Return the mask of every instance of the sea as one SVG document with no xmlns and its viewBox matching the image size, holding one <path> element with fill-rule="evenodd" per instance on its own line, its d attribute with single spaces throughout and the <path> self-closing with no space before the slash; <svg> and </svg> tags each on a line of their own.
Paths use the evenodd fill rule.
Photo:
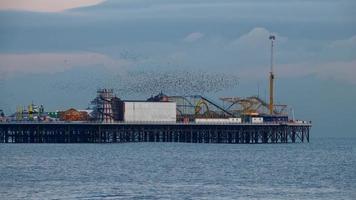
<svg viewBox="0 0 356 200">
<path fill-rule="evenodd" d="M 126 143 L 104 144 L 0 144 L 0 200 L 24 199 L 136 199 L 260 199 L 282 200 L 296 199 L 323 200 L 338 199 L 356 199 L 356 138 L 351 139 L 325 138 L 311 138 L 310 143 L 281 144 L 201 144 L 179 143 Z"/>
</svg>

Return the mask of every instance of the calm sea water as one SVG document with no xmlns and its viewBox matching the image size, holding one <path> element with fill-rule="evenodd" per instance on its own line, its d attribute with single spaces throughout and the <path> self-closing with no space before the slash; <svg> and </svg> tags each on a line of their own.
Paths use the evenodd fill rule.
<svg viewBox="0 0 356 200">
<path fill-rule="evenodd" d="M 310 144 L 272 144 L 265 145 L 205 144 L 160 143 L 95 144 L 0 144 L 0 199 L 275 199 L 356 199 L 356 139 L 319 139 L 313 138 Z"/>
</svg>

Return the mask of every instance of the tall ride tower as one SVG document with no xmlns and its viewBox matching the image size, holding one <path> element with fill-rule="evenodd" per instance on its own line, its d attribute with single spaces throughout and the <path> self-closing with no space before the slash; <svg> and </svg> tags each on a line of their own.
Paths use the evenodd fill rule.
<svg viewBox="0 0 356 200">
<path fill-rule="evenodd" d="M 95 106 L 95 112 L 96 120 L 103 123 L 110 123 L 114 122 L 113 112 L 112 105 L 112 100 L 114 96 L 113 93 L 113 89 L 99 89 L 97 92 L 97 96 L 92 102 Z"/>
<path fill-rule="evenodd" d="M 269 104 L 269 109 L 270 115 L 273 115 L 274 107 L 274 74 L 274 65 L 273 54 L 275 37 L 274 35 L 270 35 L 269 38 L 271 42 L 271 65 L 269 81 L 269 97 L 270 95 Z"/>
</svg>

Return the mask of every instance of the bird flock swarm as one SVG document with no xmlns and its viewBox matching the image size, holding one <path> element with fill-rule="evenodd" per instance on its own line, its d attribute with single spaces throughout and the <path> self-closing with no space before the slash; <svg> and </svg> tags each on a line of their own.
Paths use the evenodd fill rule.
<svg viewBox="0 0 356 200">
<path fill-rule="evenodd" d="M 238 77 L 230 74 L 195 71 L 179 71 L 132 71 L 125 74 L 120 74 L 116 76 L 116 80 L 113 87 L 118 93 L 130 95 L 133 94 L 147 94 L 149 95 L 161 92 L 174 95 L 181 95 L 204 94 L 218 92 L 226 89 L 235 88 L 238 84 Z"/>
<path fill-rule="evenodd" d="M 153 95 L 161 92 L 172 95 L 185 95 L 206 94 L 213 93 L 237 87 L 239 78 L 235 75 L 217 72 L 212 72 L 193 70 L 188 71 L 178 70 L 169 70 L 165 71 L 161 70 L 132 70 L 129 71 L 112 74 L 106 77 L 97 77 L 93 76 L 85 78 L 81 77 L 76 80 L 72 80 L 68 82 L 63 80 L 55 83 L 55 88 L 68 91 L 69 90 L 79 92 L 89 91 L 89 92 L 99 88 L 112 88 L 115 92 L 121 96 Z"/>
</svg>

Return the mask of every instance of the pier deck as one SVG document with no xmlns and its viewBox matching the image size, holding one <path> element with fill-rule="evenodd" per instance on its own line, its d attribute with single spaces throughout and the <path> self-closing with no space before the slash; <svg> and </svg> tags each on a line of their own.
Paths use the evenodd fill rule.
<svg viewBox="0 0 356 200">
<path fill-rule="evenodd" d="M 34 122 L 28 123 L 23 122 L 19 123 L 0 123 L 0 143 L 113 143 L 136 142 L 173 142 L 196 143 L 241 143 L 245 144 L 250 143 L 286 143 L 309 142 L 309 135 L 311 124 L 283 123 L 274 123 L 252 124 L 248 123 L 236 124 L 207 124 L 185 123 L 111 123 L 107 124 L 99 123 L 76 123 L 52 122 L 48 123 L 40 122 Z"/>
</svg>

